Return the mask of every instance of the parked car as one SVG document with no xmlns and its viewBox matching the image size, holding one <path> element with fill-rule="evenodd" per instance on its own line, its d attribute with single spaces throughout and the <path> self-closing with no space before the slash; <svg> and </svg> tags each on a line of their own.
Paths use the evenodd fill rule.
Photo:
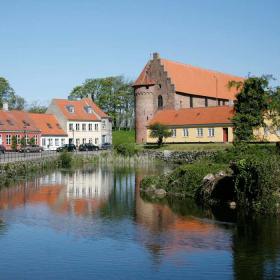
<svg viewBox="0 0 280 280">
<path fill-rule="evenodd" d="M 56 151 L 59 152 L 66 151 L 71 152 L 76 151 L 76 146 L 73 144 L 66 144 L 62 146 L 57 148 Z"/>
<path fill-rule="evenodd" d="M 4 154 L 6 152 L 6 148 L 2 145 L 0 145 L 0 153 Z"/>
<path fill-rule="evenodd" d="M 28 146 L 21 147 L 19 150 L 19 152 L 23 153 L 24 152 L 28 153 L 37 152 L 42 152 L 44 150 L 43 147 L 42 147 L 38 145 L 26 145 Z"/>
<path fill-rule="evenodd" d="M 101 145 L 101 149 L 105 150 L 112 149 L 112 144 L 110 143 L 104 143 Z"/>
<path fill-rule="evenodd" d="M 81 144 L 79 147 L 79 151 L 95 151 L 99 150 L 99 147 L 91 143 L 84 143 L 86 144 Z"/>
</svg>

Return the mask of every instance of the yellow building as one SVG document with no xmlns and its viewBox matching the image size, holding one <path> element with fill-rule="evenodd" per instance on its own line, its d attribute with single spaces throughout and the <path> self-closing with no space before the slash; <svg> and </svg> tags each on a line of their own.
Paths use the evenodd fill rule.
<svg viewBox="0 0 280 280">
<path fill-rule="evenodd" d="M 158 111 L 154 117 L 150 122 L 149 125 L 156 123 L 164 124 L 170 128 L 172 132 L 172 136 L 164 139 L 165 144 L 166 143 L 224 143 L 233 141 L 233 126 L 231 120 L 233 116 L 233 107 L 227 106 L 219 106 L 215 107 L 193 108 L 174 110 L 166 110 Z M 150 136 L 151 131 L 147 129 L 147 143 L 154 143 L 158 140 Z"/>
</svg>

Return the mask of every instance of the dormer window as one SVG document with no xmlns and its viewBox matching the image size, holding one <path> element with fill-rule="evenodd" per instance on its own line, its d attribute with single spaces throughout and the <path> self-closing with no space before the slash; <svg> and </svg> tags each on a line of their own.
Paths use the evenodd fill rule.
<svg viewBox="0 0 280 280">
<path fill-rule="evenodd" d="M 28 122 L 24 120 L 22 121 L 25 127 L 26 126 L 30 126 L 30 122 L 29 124 Z"/>
<path fill-rule="evenodd" d="M 12 126 L 15 124 L 11 121 L 13 120 L 7 119 L 8 124 Z"/>
<path fill-rule="evenodd" d="M 70 105 L 66 106 L 66 107 L 69 113 L 75 113 L 75 109 L 73 105 Z"/>
<path fill-rule="evenodd" d="M 48 128 L 52 129 L 52 127 L 50 123 L 47 123 Z"/>
<path fill-rule="evenodd" d="M 93 110 L 91 106 L 84 106 L 85 111 L 89 114 L 92 114 L 93 112 Z"/>
</svg>

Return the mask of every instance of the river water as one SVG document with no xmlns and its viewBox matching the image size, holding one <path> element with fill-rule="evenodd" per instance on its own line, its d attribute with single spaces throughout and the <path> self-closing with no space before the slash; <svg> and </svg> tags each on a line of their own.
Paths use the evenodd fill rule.
<svg viewBox="0 0 280 280">
<path fill-rule="evenodd" d="M 148 166 L 125 168 L 98 166 L 75 171 L 56 172 L 0 190 L 0 279 L 128 279 L 256 279 L 278 279 L 280 275 L 280 220 L 266 217 L 255 219 L 250 219 L 238 216 L 233 212 L 222 210 L 201 210 L 190 200 L 168 199 L 161 201 L 152 201 L 139 195 L 139 183 L 144 175 L 166 172 L 167 167 L 162 166 L 156 167 Z"/>
</svg>

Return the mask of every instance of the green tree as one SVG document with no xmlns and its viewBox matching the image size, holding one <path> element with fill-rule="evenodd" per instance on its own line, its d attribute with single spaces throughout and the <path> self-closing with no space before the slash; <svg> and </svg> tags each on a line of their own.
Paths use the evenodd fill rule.
<svg viewBox="0 0 280 280">
<path fill-rule="evenodd" d="M 28 109 L 28 112 L 33 113 L 38 113 L 42 114 L 46 112 L 47 110 L 47 106 L 41 105 L 39 101 L 33 101 L 35 102 L 31 103 Z"/>
<path fill-rule="evenodd" d="M 269 100 L 269 94 L 268 90 L 269 82 L 270 77 L 266 76 L 260 77 L 250 77 L 243 82 L 237 82 L 237 83 L 233 81 L 229 83 L 229 87 L 236 87 L 239 91 L 236 97 L 237 99 L 234 106 L 235 114 L 232 120 L 234 127 L 234 133 L 235 139 L 234 139 L 237 143 L 243 141 L 249 141 L 254 139 L 253 129 L 265 126 L 264 120 L 264 116 L 268 108 Z"/>
<path fill-rule="evenodd" d="M 171 137 L 172 133 L 168 128 L 168 127 L 164 125 L 159 123 L 156 123 L 151 125 L 149 127 L 150 131 L 151 129 L 150 136 L 152 138 L 158 138 L 157 143 L 159 147 L 163 144 L 163 138 Z"/>
<path fill-rule="evenodd" d="M 27 142 L 24 136 L 20 139 L 20 143 L 21 147 L 25 147 L 27 144 Z"/>
<path fill-rule="evenodd" d="M 17 139 L 15 135 L 12 136 L 12 140 L 11 149 L 14 151 L 18 150 L 17 149 Z"/>
<path fill-rule="evenodd" d="M 14 90 L 6 79 L 2 77 L 0 77 L 0 105 L 1 109 L 3 107 L 3 103 L 6 102 L 8 103 L 10 109 L 23 110 L 25 105 L 25 101 L 24 98 L 17 95 L 16 95 Z"/>
<path fill-rule="evenodd" d="M 35 145 L 35 137 L 32 137 L 29 141 L 29 145 Z"/>
<path fill-rule="evenodd" d="M 94 79 L 88 79 L 81 85 L 75 87 L 71 92 L 68 98 L 72 100 L 79 99 L 85 97 L 89 97 L 103 110 L 112 118 L 114 128 L 118 129 L 122 128 L 131 129 L 134 124 L 134 98 L 132 86 L 131 82 L 126 80 L 121 76 L 114 77 L 109 77 Z"/>
</svg>

